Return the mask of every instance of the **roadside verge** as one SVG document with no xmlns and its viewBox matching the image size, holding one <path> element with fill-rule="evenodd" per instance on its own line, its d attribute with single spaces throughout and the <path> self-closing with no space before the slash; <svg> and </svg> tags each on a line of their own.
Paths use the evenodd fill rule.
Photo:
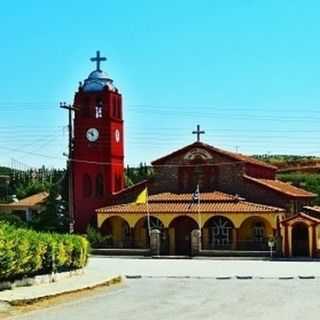
<svg viewBox="0 0 320 320">
<path fill-rule="evenodd" d="M 45 284 L 29 287 L 22 287 L 11 290 L 7 290 L 0 292 L 0 303 L 8 304 L 12 306 L 21 306 L 33 304 L 44 300 L 68 294 L 70 294 L 105 286 L 112 286 L 123 282 L 123 277 L 118 275 L 111 276 L 98 279 L 98 277 L 89 273 L 78 277 L 74 277 L 50 284 Z"/>
</svg>

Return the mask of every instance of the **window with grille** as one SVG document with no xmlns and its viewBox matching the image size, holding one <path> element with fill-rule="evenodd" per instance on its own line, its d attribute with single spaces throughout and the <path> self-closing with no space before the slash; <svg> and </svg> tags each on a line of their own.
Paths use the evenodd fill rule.
<svg viewBox="0 0 320 320">
<path fill-rule="evenodd" d="M 259 222 L 255 223 L 253 231 L 254 233 L 254 240 L 258 242 L 260 242 L 264 240 L 265 236 L 265 229 L 263 223 Z"/>
</svg>

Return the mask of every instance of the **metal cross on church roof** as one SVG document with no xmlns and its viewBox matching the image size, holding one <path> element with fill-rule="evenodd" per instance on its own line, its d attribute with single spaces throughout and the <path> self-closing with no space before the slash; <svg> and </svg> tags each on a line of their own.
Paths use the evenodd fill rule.
<svg viewBox="0 0 320 320">
<path fill-rule="evenodd" d="M 105 61 L 108 59 L 105 57 L 101 57 L 100 55 L 100 51 L 97 51 L 96 53 L 96 57 L 91 58 L 89 59 L 93 62 L 96 62 L 96 69 L 97 71 L 101 71 L 100 67 L 100 63 L 101 61 Z"/>
<path fill-rule="evenodd" d="M 192 132 L 192 134 L 196 134 L 197 136 L 197 142 L 200 142 L 200 136 L 201 134 L 205 134 L 205 131 L 201 130 L 203 131 L 200 130 L 200 125 L 197 125 L 197 130 Z"/>
</svg>

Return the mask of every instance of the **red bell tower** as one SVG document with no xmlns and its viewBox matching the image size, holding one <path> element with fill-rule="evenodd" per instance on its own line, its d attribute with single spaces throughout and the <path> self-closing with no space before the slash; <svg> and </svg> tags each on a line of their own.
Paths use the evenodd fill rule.
<svg viewBox="0 0 320 320">
<path fill-rule="evenodd" d="M 99 56 L 101 52 L 97 51 L 97 56 L 90 60 L 96 62 L 96 70 L 92 72 L 84 82 L 80 84 L 78 91 L 75 95 L 74 104 L 77 109 L 74 120 L 74 134 L 72 156 L 73 192 L 73 199 L 75 227 L 75 232 L 85 232 L 88 225 L 95 217 L 95 210 L 109 203 L 113 193 L 121 190 L 124 186 L 124 155 L 122 97 L 117 88 L 113 85 L 113 81 L 100 68 L 100 62 L 107 59 Z"/>
</svg>

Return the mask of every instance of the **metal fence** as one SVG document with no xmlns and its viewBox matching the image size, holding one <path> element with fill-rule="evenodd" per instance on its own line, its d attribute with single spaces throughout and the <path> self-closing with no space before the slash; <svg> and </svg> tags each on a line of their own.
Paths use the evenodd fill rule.
<svg viewBox="0 0 320 320">
<path fill-rule="evenodd" d="M 268 244 L 268 240 L 239 240 L 234 243 L 225 243 L 209 242 L 207 245 L 203 244 L 203 247 L 208 249 L 209 250 L 229 250 L 250 251 L 264 251 L 269 250 Z"/>
</svg>

